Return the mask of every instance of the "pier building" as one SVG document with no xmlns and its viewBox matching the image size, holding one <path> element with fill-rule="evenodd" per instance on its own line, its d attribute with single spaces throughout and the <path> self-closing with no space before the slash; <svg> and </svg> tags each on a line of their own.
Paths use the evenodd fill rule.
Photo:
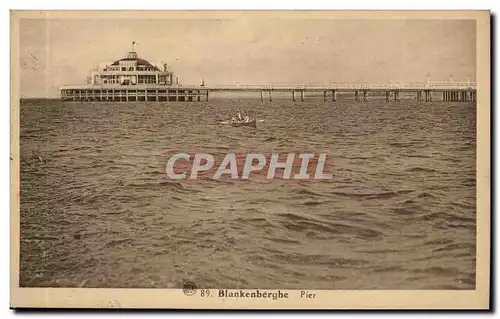
<svg viewBox="0 0 500 319">
<path fill-rule="evenodd" d="M 203 98 L 206 99 L 208 95 L 207 90 L 203 89 L 203 85 L 196 87 L 184 87 L 180 85 L 178 77 L 174 77 L 174 73 L 168 68 L 166 62 L 159 66 L 155 65 L 148 61 L 139 57 L 134 47 L 134 42 L 131 50 L 125 57 L 110 63 L 101 63 L 98 68 L 93 70 L 87 79 L 87 83 L 82 85 L 64 86 L 60 88 L 61 95 L 61 99 L 65 101 L 112 101 L 116 102 L 145 101 L 199 101 Z"/>
</svg>

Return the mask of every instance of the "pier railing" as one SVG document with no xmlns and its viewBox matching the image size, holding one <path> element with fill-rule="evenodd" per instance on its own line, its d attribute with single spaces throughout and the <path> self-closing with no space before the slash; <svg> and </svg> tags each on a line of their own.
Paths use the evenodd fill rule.
<svg viewBox="0 0 500 319">
<path fill-rule="evenodd" d="M 210 85 L 206 86 L 194 85 L 174 85 L 168 86 L 156 84 L 139 84 L 131 86 L 123 86 L 119 84 L 101 84 L 91 85 L 93 84 L 71 86 L 62 86 L 61 89 L 116 89 L 141 90 L 170 89 L 191 89 L 215 91 L 240 91 L 281 90 L 285 91 L 298 90 L 378 90 L 463 90 L 465 89 L 476 90 L 476 82 L 456 82 L 442 81 L 440 82 L 420 82 L 402 83 L 394 82 L 379 84 L 357 83 L 339 83 L 317 84 L 287 84 L 273 83 L 265 84 L 243 85 L 238 84 L 234 85 Z"/>
<path fill-rule="evenodd" d="M 443 81 L 441 82 L 423 82 L 401 83 L 396 82 L 380 84 L 354 83 L 340 83 L 318 84 L 277 84 L 237 85 L 219 85 L 207 86 L 206 88 L 213 90 L 273 90 L 289 90 L 314 89 L 318 90 L 325 89 L 348 89 L 352 90 L 359 89 L 373 90 L 394 89 L 401 89 L 405 90 L 412 89 L 442 89 L 446 90 L 459 89 L 476 89 L 476 82 L 455 82 Z"/>
</svg>

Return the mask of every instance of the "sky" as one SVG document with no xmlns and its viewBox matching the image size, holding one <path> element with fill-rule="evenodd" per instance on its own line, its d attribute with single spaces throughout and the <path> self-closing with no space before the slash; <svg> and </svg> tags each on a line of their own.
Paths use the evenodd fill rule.
<svg viewBox="0 0 500 319">
<path fill-rule="evenodd" d="M 111 62 L 126 56 L 134 40 L 139 57 L 155 63 L 165 61 L 183 85 L 198 85 L 203 77 L 205 85 L 266 84 L 295 84 L 374 83 L 426 81 L 428 75 L 434 82 L 452 79 L 464 81 L 476 79 L 476 20 L 447 19 L 443 20 L 418 19 L 302 19 L 263 18 L 255 16 L 233 19 L 202 18 L 198 19 L 85 19 L 21 18 L 19 25 L 19 46 L 20 92 L 22 97 L 59 97 L 59 86 L 84 84 L 91 71 L 102 62 Z"/>
</svg>

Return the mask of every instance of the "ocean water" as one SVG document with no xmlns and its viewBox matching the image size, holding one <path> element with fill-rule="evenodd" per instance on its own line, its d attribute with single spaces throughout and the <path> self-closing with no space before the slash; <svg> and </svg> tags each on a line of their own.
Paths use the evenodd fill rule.
<svg viewBox="0 0 500 319">
<path fill-rule="evenodd" d="M 271 103 L 257 100 L 216 99 L 200 103 L 103 103 L 63 102 L 55 100 L 22 100 L 20 111 L 21 190 L 20 285 L 32 287 L 76 287 L 179 288 L 189 279 L 201 288 L 360 289 L 475 289 L 476 208 L 476 118 L 475 105 L 468 103 L 429 103 L 372 101 L 367 103 L 275 100 Z M 293 182 L 281 180 L 217 181 L 207 179 L 190 182 L 171 182 L 164 172 L 169 153 L 179 151 L 203 151 L 220 155 L 234 151 L 270 152 L 309 151 L 328 153 L 327 162 L 334 178 L 326 182 Z M 217 123 L 230 118 L 239 106 L 263 121 L 257 128 L 235 128 Z"/>
</svg>

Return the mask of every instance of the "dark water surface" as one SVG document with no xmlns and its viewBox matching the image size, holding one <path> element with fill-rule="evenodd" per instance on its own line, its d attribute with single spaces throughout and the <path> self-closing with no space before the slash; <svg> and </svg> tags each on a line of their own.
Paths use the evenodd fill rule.
<svg viewBox="0 0 500 319">
<path fill-rule="evenodd" d="M 475 197 L 476 129 L 475 106 L 468 103 L 431 103 L 418 105 L 408 100 L 398 103 L 372 102 L 366 103 L 309 101 L 293 103 L 289 101 L 260 102 L 255 100 L 216 100 L 198 103 L 65 103 L 53 100 L 30 100 L 21 103 L 21 265 L 20 282 L 22 286 L 95 287 L 181 287 L 183 280 L 191 280 L 203 288 L 405 289 L 473 289 L 475 285 L 475 252 L 476 221 Z M 290 152 L 303 150 L 327 153 L 334 180 L 319 183 L 282 181 L 202 181 L 173 183 L 166 178 L 165 167 L 168 152 L 201 150 L 213 154 L 223 154 L 237 150 Z M 257 128 L 235 128 L 217 123 L 231 117 L 238 107 L 252 109 L 253 114 L 264 120 Z"/>
</svg>

